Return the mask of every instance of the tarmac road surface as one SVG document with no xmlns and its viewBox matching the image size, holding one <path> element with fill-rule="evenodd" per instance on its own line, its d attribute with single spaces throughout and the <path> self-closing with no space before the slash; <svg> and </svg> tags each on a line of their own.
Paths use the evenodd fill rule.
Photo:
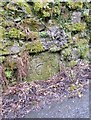
<svg viewBox="0 0 91 120">
<path fill-rule="evenodd" d="M 89 118 L 89 90 L 86 90 L 84 95 L 82 96 L 84 97 L 78 98 L 77 97 L 75 98 L 66 99 L 62 102 L 58 101 L 60 102 L 54 102 L 48 105 L 48 104 L 42 107 L 41 108 L 41 109 L 34 111 L 32 111 L 25 116 L 25 118 Z"/>
</svg>

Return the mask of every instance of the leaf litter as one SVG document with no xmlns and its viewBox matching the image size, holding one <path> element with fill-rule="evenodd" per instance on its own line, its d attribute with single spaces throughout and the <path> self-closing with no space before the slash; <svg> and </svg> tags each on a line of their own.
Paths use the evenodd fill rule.
<svg viewBox="0 0 91 120">
<path fill-rule="evenodd" d="M 51 101 L 56 101 L 60 100 L 62 101 L 66 98 L 68 98 L 79 97 L 79 98 L 83 96 L 86 89 L 88 89 L 89 85 L 89 75 L 91 71 L 90 68 L 89 64 L 82 61 L 80 61 L 77 65 L 71 68 L 65 68 L 65 70 L 58 73 L 52 77 L 47 80 L 38 81 L 40 80 L 38 80 L 30 82 L 21 82 L 21 83 L 16 85 L 13 87 L 9 87 L 8 90 L 2 93 L 2 113 L 3 113 L 2 117 L 5 118 L 22 118 L 28 113 L 32 110 L 34 110 L 38 109 L 43 105 L 49 103 L 53 102 Z"/>
</svg>

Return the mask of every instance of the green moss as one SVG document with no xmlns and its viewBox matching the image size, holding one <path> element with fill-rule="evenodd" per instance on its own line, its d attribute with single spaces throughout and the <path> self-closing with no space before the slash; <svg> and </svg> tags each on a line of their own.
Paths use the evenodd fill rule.
<svg viewBox="0 0 91 120">
<path fill-rule="evenodd" d="M 3 57 L 2 55 L 0 58 L 0 63 L 2 63 L 5 59 L 4 55 Z M 1 50 L 0 53 L 1 55 Z"/>
<path fill-rule="evenodd" d="M 68 41 L 69 45 L 73 44 L 73 41 L 71 37 Z"/>
<path fill-rule="evenodd" d="M 1 55 L 9 54 L 9 50 L 6 48 L 0 52 L 3 53 Z"/>
<path fill-rule="evenodd" d="M 76 39 L 75 44 L 78 46 L 80 46 L 84 44 L 89 44 L 89 41 L 86 39 L 78 39 L 80 38 Z"/>
<path fill-rule="evenodd" d="M 15 28 L 11 28 L 8 33 L 8 37 L 10 38 L 17 39 L 24 39 L 26 35 L 21 31 Z"/>
<path fill-rule="evenodd" d="M 91 18 L 90 16 L 85 16 L 84 21 L 86 22 L 90 22 L 90 18 Z"/>
<path fill-rule="evenodd" d="M 39 40 L 35 41 L 34 41 L 30 43 L 26 43 L 25 48 L 27 51 L 28 49 L 30 53 L 36 53 L 44 51 L 44 48 L 42 44 Z"/>
<path fill-rule="evenodd" d="M 28 5 L 26 1 L 22 2 L 23 1 L 19 1 L 15 3 L 19 6 L 17 7 L 21 7 L 22 10 L 26 10 L 24 11 L 22 11 L 26 14 L 32 16 L 31 6 L 29 4 Z"/>
<path fill-rule="evenodd" d="M 83 14 L 83 16 L 89 16 L 89 9 L 84 9 Z"/>
<path fill-rule="evenodd" d="M 47 11 L 43 11 L 43 17 L 50 17 L 50 15 L 49 11 L 45 12 Z"/>
<path fill-rule="evenodd" d="M 5 30 L 1 25 L 0 28 L 0 40 L 3 40 Z"/>
<path fill-rule="evenodd" d="M 88 58 L 89 54 L 89 41 L 86 39 L 79 39 L 79 38 L 75 40 L 75 45 L 73 45 L 77 48 L 78 54 L 79 54 L 81 58 L 86 59 L 84 58 Z"/>
<path fill-rule="evenodd" d="M 77 32 L 84 31 L 86 28 L 86 23 L 76 23 L 74 24 L 65 24 L 65 27 L 70 31 L 79 31 Z"/>
<path fill-rule="evenodd" d="M 18 9 L 17 8 L 14 4 L 8 3 L 6 7 L 7 12 L 9 10 L 10 10 L 14 11 Z"/>
<path fill-rule="evenodd" d="M 14 26 L 14 22 L 10 20 L 8 21 L 9 20 L 5 20 L 2 22 L 2 26 L 5 27 L 13 27 Z"/>
<path fill-rule="evenodd" d="M 65 57 L 66 57 L 70 55 L 72 50 L 70 46 L 69 48 L 64 49 L 62 52 L 62 53 L 64 56 Z"/>
<path fill-rule="evenodd" d="M 67 4 L 70 9 L 82 9 L 83 7 L 83 2 L 72 2 L 72 0 L 70 0 Z"/>
<path fill-rule="evenodd" d="M 10 54 L 9 53 L 9 47 L 13 45 L 13 42 L 12 41 L 8 41 L 4 42 L 6 41 L 2 42 L 4 41 L 0 42 L 0 55 Z"/>
<path fill-rule="evenodd" d="M 77 61 L 73 60 L 70 61 L 68 66 L 70 67 L 74 67 L 77 63 Z"/>
<path fill-rule="evenodd" d="M 49 51 L 53 52 L 57 52 L 62 50 L 63 49 L 68 47 L 68 44 L 66 42 L 63 46 L 59 47 L 58 46 L 54 44 L 50 46 Z"/>
<path fill-rule="evenodd" d="M 8 79 L 11 79 L 12 75 L 12 71 L 11 70 L 7 70 L 6 69 L 5 74 Z"/>
<path fill-rule="evenodd" d="M 51 45 L 49 49 L 49 51 L 54 52 L 60 51 L 61 49 L 62 48 L 58 48 L 57 45 L 53 44 L 55 45 Z"/>
<path fill-rule="evenodd" d="M 43 6 L 40 2 L 35 2 L 34 9 L 35 11 L 39 11 Z"/>
<path fill-rule="evenodd" d="M 14 11 L 21 12 L 22 9 L 26 9 L 25 10 L 24 12 L 26 12 L 28 14 L 32 14 L 30 7 L 27 3 L 28 2 L 22 1 L 14 1 L 13 5 L 12 2 L 9 2 L 6 7 L 7 11 L 8 10 Z M 21 8 L 21 10 L 18 9 L 18 7 Z"/>
<path fill-rule="evenodd" d="M 66 61 L 66 62 L 72 59 L 72 49 L 69 45 L 69 47 L 62 50 L 61 53 L 61 59 L 62 61 Z"/>
<path fill-rule="evenodd" d="M 4 43 L 0 42 L 0 49 L 3 49 L 3 44 Z"/>
<path fill-rule="evenodd" d="M 46 31 L 43 31 L 39 33 L 40 37 L 44 37 L 44 38 L 48 37 L 48 35 Z"/>
<path fill-rule="evenodd" d="M 78 51 L 82 59 L 86 59 L 89 58 L 89 45 L 87 44 L 83 44 L 78 46 Z"/>
</svg>

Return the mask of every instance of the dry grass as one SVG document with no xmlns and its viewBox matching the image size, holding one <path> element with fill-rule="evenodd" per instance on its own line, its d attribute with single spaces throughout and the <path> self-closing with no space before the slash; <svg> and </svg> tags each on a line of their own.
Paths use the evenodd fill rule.
<svg viewBox="0 0 91 120">
<path fill-rule="evenodd" d="M 17 76 L 18 81 L 21 81 L 28 76 L 29 66 L 29 56 L 27 52 L 22 53 L 19 57 L 18 55 L 16 62 L 17 72 L 18 73 Z"/>
<path fill-rule="evenodd" d="M 4 90 L 8 88 L 8 82 L 6 78 L 5 73 L 4 66 L 2 65 L 0 65 L 0 81 L 2 85 L 2 89 L 4 89 Z"/>
</svg>

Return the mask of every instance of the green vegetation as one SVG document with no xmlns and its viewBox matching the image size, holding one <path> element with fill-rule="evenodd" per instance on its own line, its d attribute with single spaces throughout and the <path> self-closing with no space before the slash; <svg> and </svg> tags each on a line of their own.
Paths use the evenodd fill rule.
<svg viewBox="0 0 91 120">
<path fill-rule="evenodd" d="M 36 53 L 45 51 L 42 44 L 39 40 L 33 42 L 31 43 L 27 43 L 25 44 L 25 48 L 27 51 L 28 49 L 30 53 Z"/>
<path fill-rule="evenodd" d="M 58 72 L 59 70 L 58 66 L 60 61 L 64 63 L 67 63 L 69 67 L 72 67 L 76 65 L 78 59 L 84 59 L 89 60 L 89 44 L 90 34 L 89 36 L 90 30 L 90 17 L 89 12 L 90 8 L 90 4 L 86 2 L 73 2 L 70 0 L 67 2 L 60 2 L 57 0 L 54 1 L 56 2 L 48 2 L 48 0 L 45 0 L 42 2 L 38 0 L 36 2 L 33 0 L 31 1 L 33 2 L 29 2 L 25 0 L 9 0 L 9 2 L 1 2 L 0 5 L 0 37 L 0 63 L 3 64 L 6 69 L 5 74 L 7 79 L 11 81 L 13 81 L 9 79 L 20 79 L 19 77 L 14 78 L 16 73 L 20 74 L 21 78 L 25 79 L 27 75 L 25 71 L 28 71 L 28 68 L 21 65 L 25 65 L 28 66 L 31 73 L 28 73 L 32 75 L 28 79 L 32 80 L 39 79 L 47 79 L 51 76 Z M 14 58 L 11 62 L 12 63 L 14 59 L 17 60 L 18 59 L 19 64 L 21 68 L 16 67 L 16 63 L 12 69 L 8 69 L 9 65 L 5 66 L 7 56 L 11 56 Z M 55 28 L 52 32 L 49 28 L 53 26 L 59 26 L 59 28 L 64 30 L 63 36 L 62 33 L 57 33 L 59 34 L 52 37 L 53 31 L 55 31 Z M 75 12 L 80 12 L 81 14 L 81 18 L 79 22 L 72 22 L 72 13 Z M 39 68 L 35 68 L 36 64 L 36 63 L 35 59 L 39 60 L 39 64 L 44 63 Z M 10 49 L 17 50 L 19 47 L 19 52 L 16 52 L 12 55 L 11 54 Z M 68 42 L 63 42 L 66 40 L 61 39 L 61 38 L 66 35 L 68 36 Z M 29 62 L 28 60 L 26 56 L 28 56 L 23 52 L 28 52 L 29 58 Z M 20 45 L 15 49 L 14 45 L 16 45 L 14 44 Z M 71 90 L 75 89 L 75 87 L 71 85 Z M 58 44 L 60 44 L 62 42 L 63 46 L 59 47 Z M 21 70 L 21 74 L 19 73 L 19 69 Z M 46 45 L 47 41 L 50 44 Z M 56 30 L 55 34 L 58 32 Z M 56 42 L 54 40 L 57 38 Z M 16 70 L 18 72 L 13 72 Z M 57 44 L 57 40 L 59 40 L 58 42 Z M 22 72 L 22 68 L 24 68 L 23 70 Z M 38 57 L 39 59 L 35 58 Z M 38 69 L 39 71 L 35 70 Z M 23 55 L 24 53 L 25 57 Z"/>
<path fill-rule="evenodd" d="M 12 77 L 12 71 L 11 70 L 7 70 L 6 69 L 5 74 L 8 79 L 11 79 Z"/>
<path fill-rule="evenodd" d="M 44 38 L 48 37 L 48 35 L 46 31 L 42 31 L 44 32 L 40 32 L 39 35 Z"/>
<path fill-rule="evenodd" d="M 65 26 L 69 31 L 75 31 L 80 32 L 85 30 L 86 28 L 86 23 L 81 23 L 69 24 L 66 23 Z"/>
<path fill-rule="evenodd" d="M 25 38 L 25 34 L 19 30 L 15 28 L 11 28 L 9 31 L 8 36 L 9 34 L 9 38 L 14 39 L 24 39 Z"/>
<path fill-rule="evenodd" d="M 75 10 L 84 8 L 83 7 L 83 2 L 82 1 L 80 2 L 72 2 L 72 0 L 69 0 L 68 4 L 67 2 L 69 8 Z"/>
<path fill-rule="evenodd" d="M 72 59 L 69 63 L 70 68 L 71 67 L 75 67 L 73 66 L 77 65 L 77 61 L 73 60 Z"/>
</svg>

